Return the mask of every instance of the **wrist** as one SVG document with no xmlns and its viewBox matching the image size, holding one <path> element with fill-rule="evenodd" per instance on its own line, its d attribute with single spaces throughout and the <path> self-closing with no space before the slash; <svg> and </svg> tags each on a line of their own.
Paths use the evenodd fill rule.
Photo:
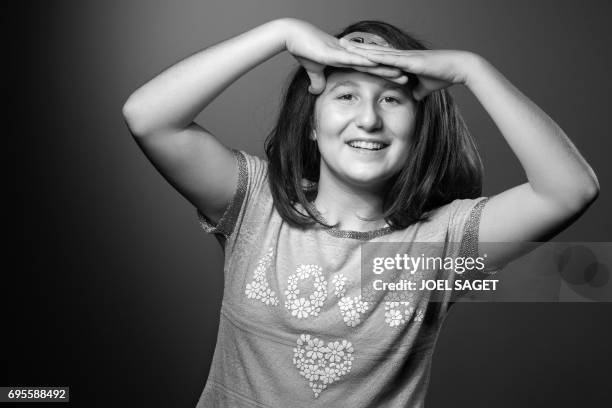
<svg viewBox="0 0 612 408">
<path fill-rule="evenodd" d="M 491 64 L 485 59 L 481 56 L 477 54 L 473 53 L 468 53 L 466 57 L 465 69 L 464 76 L 464 85 L 470 89 L 474 88 L 477 84 L 477 82 L 490 72 L 493 68 Z"/>
<path fill-rule="evenodd" d="M 272 21 L 271 23 L 275 28 L 279 35 L 282 45 L 283 51 L 288 49 L 288 44 L 291 40 L 293 36 L 295 30 L 297 19 L 289 17 L 281 18 Z"/>
</svg>

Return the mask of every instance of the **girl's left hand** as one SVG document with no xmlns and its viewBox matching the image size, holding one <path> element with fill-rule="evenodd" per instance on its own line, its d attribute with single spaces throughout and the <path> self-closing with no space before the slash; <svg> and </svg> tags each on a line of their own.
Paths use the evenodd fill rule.
<svg viewBox="0 0 612 408">
<path fill-rule="evenodd" d="M 371 44 L 353 42 L 341 39 L 340 44 L 348 50 L 362 55 L 379 64 L 398 68 L 405 72 L 415 74 L 419 81 L 413 88 L 413 95 L 416 100 L 420 100 L 432 92 L 448 87 L 454 84 L 467 84 L 469 68 L 480 57 L 473 53 L 465 51 L 445 50 L 402 50 Z"/>
</svg>

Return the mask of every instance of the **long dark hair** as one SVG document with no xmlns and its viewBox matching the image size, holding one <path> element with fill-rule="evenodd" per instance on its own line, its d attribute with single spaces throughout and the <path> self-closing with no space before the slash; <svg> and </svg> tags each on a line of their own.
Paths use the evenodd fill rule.
<svg viewBox="0 0 612 408">
<path fill-rule="evenodd" d="M 383 202 L 384 220 L 395 229 L 403 229 L 416 222 L 426 220 L 425 212 L 461 198 L 475 198 L 480 196 L 482 188 L 482 163 L 475 144 L 449 92 L 440 90 L 430 94 L 417 103 L 415 131 L 410 148 L 411 153 L 400 172 L 389 180 Z M 317 96 L 308 92 L 309 79 L 304 68 L 300 66 L 293 73 L 283 99 L 283 103 L 276 126 L 268 136 L 265 143 L 265 150 L 268 158 L 269 184 L 275 207 L 283 219 L 294 226 L 304 227 L 317 223 L 327 226 L 310 207 L 309 203 L 316 197 L 321 158 L 316 144 L 309 138 L 314 128 L 314 109 Z M 375 34 L 386 40 L 392 48 L 408 50 L 422 50 L 427 49 L 420 41 L 394 26 L 384 22 L 367 20 L 352 24 L 334 37 L 339 38 L 356 31 Z M 324 73 L 326 77 L 337 68 L 326 67 Z M 416 83 L 416 78 L 410 73 L 410 83 Z M 300 204 L 305 213 L 298 210 L 296 204 Z"/>
</svg>

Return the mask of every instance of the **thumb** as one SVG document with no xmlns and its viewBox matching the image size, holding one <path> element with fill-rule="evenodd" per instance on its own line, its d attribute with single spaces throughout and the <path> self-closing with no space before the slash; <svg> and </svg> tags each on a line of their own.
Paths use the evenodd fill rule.
<svg viewBox="0 0 612 408">
<path fill-rule="evenodd" d="M 428 81 L 420 76 L 417 83 L 414 87 L 412 92 L 413 96 L 416 101 L 419 101 L 425 98 L 432 90 L 430 84 L 426 83 Z"/>
<path fill-rule="evenodd" d="M 310 69 L 306 71 L 308 76 L 310 80 L 310 85 L 308 89 L 309 92 L 316 95 L 322 93 L 325 88 L 326 82 L 325 75 L 324 77 L 323 69 L 318 70 L 318 69 L 314 70 Z"/>
<path fill-rule="evenodd" d="M 316 95 L 321 93 L 325 88 L 326 80 L 324 74 L 324 70 L 325 66 L 321 64 L 306 58 L 302 57 L 295 57 L 298 61 L 304 68 L 308 76 L 310 81 L 310 85 L 308 89 L 309 92 Z"/>
<path fill-rule="evenodd" d="M 418 101 L 422 100 L 427 94 L 427 91 L 420 81 L 419 82 L 413 89 L 412 93 L 415 100 Z"/>
</svg>

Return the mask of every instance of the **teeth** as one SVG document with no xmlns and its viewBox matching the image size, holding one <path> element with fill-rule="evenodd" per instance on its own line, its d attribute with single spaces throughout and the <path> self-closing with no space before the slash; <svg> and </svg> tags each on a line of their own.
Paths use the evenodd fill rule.
<svg viewBox="0 0 612 408">
<path fill-rule="evenodd" d="M 348 144 L 353 147 L 372 150 L 379 150 L 385 147 L 386 147 L 386 145 L 382 143 L 375 142 L 359 141 L 352 141 Z"/>
</svg>

